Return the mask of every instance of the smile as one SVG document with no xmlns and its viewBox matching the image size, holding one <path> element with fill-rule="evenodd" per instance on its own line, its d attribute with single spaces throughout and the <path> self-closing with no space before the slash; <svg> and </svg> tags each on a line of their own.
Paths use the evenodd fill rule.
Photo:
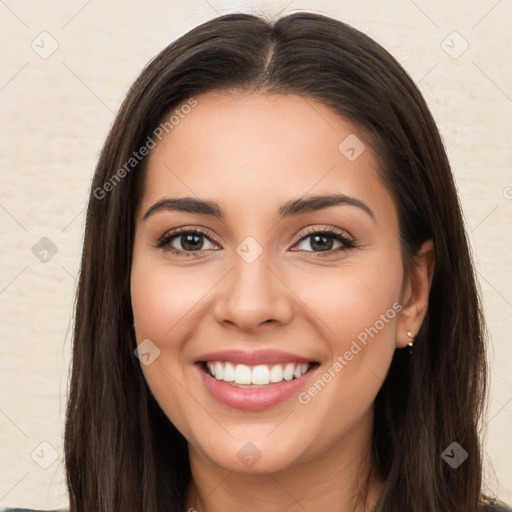
<svg viewBox="0 0 512 512">
<path fill-rule="evenodd" d="M 272 364 L 274 365 L 260 364 L 255 366 L 251 366 L 243 364 L 234 364 L 230 362 L 209 361 L 205 364 L 211 376 L 218 380 L 241 386 L 259 386 L 279 383 L 283 381 L 288 381 L 301 378 L 308 370 L 311 366 L 311 363 L 295 363 L 291 362 L 283 364 Z"/>
<path fill-rule="evenodd" d="M 264 350 L 253 352 L 248 352 L 237 350 L 226 350 L 218 352 L 211 352 L 197 357 L 194 361 L 199 377 L 210 397 L 221 404 L 235 409 L 251 411 L 260 411 L 276 406 L 297 394 L 308 386 L 320 366 L 318 362 L 311 360 L 306 356 L 273 350 Z"/>
</svg>

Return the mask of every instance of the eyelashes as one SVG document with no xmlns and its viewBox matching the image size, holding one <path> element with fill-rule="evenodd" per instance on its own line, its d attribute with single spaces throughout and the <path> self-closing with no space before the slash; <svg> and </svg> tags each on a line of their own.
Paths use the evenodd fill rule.
<svg viewBox="0 0 512 512">
<path fill-rule="evenodd" d="M 219 245 L 211 239 L 207 233 L 199 228 L 177 228 L 163 235 L 157 242 L 155 247 L 180 257 L 196 257 L 211 249 L 203 249 L 204 243 L 200 243 L 202 239 L 206 239 L 208 243 L 212 245 L 214 249 L 218 249 Z M 313 244 L 319 244 L 321 240 L 325 241 L 333 240 L 341 245 L 341 247 L 318 251 L 312 250 L 291 249 L 295 252 L 299 251 L 304 252 L 311 252 L 317 257 L 331 256 L 336 253 L 340 252 L 344 252 L 357 247 L 356 243 L 341 230 L 330 227 L 321 229 L 316 228 L 308 230 L 301 234 L 301 238 L 293 245 L 295 246 L 309 240 L 309 246 L 313 248 Z M 171 245 L 177 239 L 183 249 L 179 249 Z M 184 246 L 191 245 L 193 250 L 186 250 Z M 327 243 L 322 247 L 335 245 Z M 194 245 L 201 246 L 194 251 Z"/>
<path fill-rule="evenodd" d="M 312 228 L 301 234 L 301 237 L 295 245 L 299 244 L 304 241 L 310 239 L 314 239 L 317 244 L 319 239 L 331 239 L 338 242 L 342 245 L 336 249 L 331 249 L 319 251 L 304 251 L 307 252 L 312 252 L 319 256 L 328 256 L 340 251 L 343 252 L 357 247 L 354 240 L 350 238 L 341 230 L 329 227 L 324 229 Z M 309 243 L 312 248 L 312 242 L 310 241 Z"/>
<path fill-rule="evenodd" d="M 157 241 L 156 247 L 177 255 L 183 255 L 187 257 L 194 256 L 194 253 L 205 251 L 201 248 L 195 251 L 189 251 L 173 248 L 170 243 L 175 239 L 187 237 L 190 239 L 185 243 L 193 243 L 192 238 L 206 238 L 211 244 L 216 245 L 207 234 L 200 229 L 196 228 L 192 229 L 178 228 L 167 233 Z"/>
</svg>

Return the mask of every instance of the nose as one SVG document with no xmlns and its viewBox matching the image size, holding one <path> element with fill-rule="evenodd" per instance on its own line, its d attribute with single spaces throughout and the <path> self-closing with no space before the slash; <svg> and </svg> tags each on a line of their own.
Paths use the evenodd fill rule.
<svg viewBox="0 0 512 512">
<path fill-rule="evenodd" d="M 263 254 L 257 259 L 251 263 L 246 262 L 235 253 L 233 260 L 234 265 L 217 288 L 217 295 L 214 308 L 215 319 L 221 324 L 249 333 L 255 332 L 260 326 L 273 324 L 284 325 L 291 321 L 293 314 L 293 293 L 287 286 L 284 279 Z"/>
</svg>

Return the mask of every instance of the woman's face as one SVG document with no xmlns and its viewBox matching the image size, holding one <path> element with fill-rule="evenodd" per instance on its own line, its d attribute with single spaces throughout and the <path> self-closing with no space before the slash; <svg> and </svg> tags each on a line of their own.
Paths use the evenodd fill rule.
<svg viewBox="0 0 512 512">
<path fill-rule="evenodd" d="M 282 470 L 321 455 L 357 452 L 371 434 L 372 404 L 388 370 L 395 348 L 408 344 L 407 329 L 415 333 L 420 324 L 410 325 L 402 309 L 403 275 L 399 241 L 397 211 L 389 193 L 377 178 L 377 161 L 371 147 L 356 127 L 319 103 L 293 95 L 207 93 L 196 98 L 198 103 L 169 128 L 149 155 L 142 200 L 137 216 L 131 283 L 132 302 L 141 367 L 154 396 L 170 420 L 188 440 L 192 458 L 234 471 L 258 472 Z"/>
</svg>

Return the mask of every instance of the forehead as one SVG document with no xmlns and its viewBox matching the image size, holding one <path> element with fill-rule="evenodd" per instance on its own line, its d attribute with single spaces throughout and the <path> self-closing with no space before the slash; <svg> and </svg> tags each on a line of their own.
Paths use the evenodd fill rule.
<svg viewBox="0 0 512 512">
<path fill-rule="evenodd" d="M 216 200 L 241 209 L 258 206 L 263 209 L 296 197 L 337 192 L 358 197 L 365 202 L 373 203 L 375 209 L 393 213 L 394 207 L 390 195 L 378 177 L 378 162 L 364 133 L 355 125 L 332 110 L 310 98 L 292 95 L 252 93 L 248 94 L 229 94 L 222 91 L 196 96 L 196 105 L 174 120 L 148 157 L 141 210 L 167 195 L 178 196 L 197 196 L 204 199 L 214 196 Z"/>
</svg>

